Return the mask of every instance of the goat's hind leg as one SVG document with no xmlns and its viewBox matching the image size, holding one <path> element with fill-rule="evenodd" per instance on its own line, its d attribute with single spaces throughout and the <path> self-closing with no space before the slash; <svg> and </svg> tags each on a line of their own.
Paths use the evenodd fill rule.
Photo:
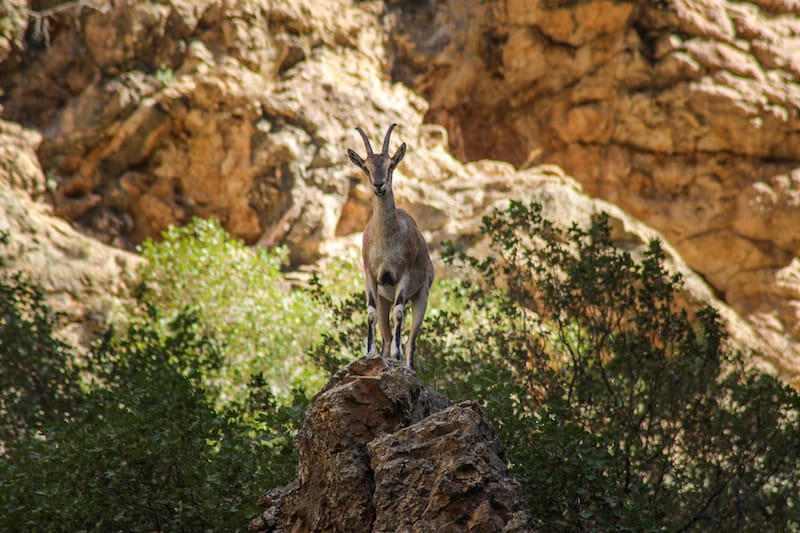
<svg viewBox="0 0 800 533">
<path fill-rule="evenodd" d="M 367 334 L 366 357 L 374 357 L 376 352 L 375 345 L 375 325 L 378 315 L 374 300 L 371 294 L 368 294 L 368 307 L 367 314 L 368 330 Z"/>
</svg>

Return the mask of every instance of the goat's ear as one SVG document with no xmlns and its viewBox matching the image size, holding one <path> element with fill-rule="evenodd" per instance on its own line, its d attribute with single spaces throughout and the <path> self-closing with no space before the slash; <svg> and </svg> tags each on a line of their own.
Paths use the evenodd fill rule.
<svg viewBox="0 0 800 533">
<path fill-rule="evenodd" d="M 395 168 L 403 158 L 406 152 L 406 144 L 403 142 L 396 152 L 392 157 L 392 164 Z"/>
<path fill-rule="evenodd" d="M 364 171 L 364 161 L 353 149 L 347 149 L 347 153 L 352 163 Z"/>
</svg>

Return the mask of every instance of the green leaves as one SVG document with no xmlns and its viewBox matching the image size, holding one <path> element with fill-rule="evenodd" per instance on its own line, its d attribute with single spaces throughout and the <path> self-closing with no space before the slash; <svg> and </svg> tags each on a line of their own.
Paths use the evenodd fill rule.
<svg viewBox="0 0 800 533">
<path fill-rule="evenodd" d="M 14 443 L 31 431 L 43 424 L 58 419 L 62 413 L 73 411 L 76 398 L 80 395 L 79 370 L 73 363 L 72 349 L 53 335 L 61 316 L 53 312 L 45 303 L 40 289 L 32 285 L 19 273 L 0 278 L 0 451 L 3 444 Z"/>
<path fill-rule="evenodd" d="M 31 419 L 24 428 L 28 432 L 9 446 L 0 463 L 0 530 L 41 529 L 56 523 L 62 530 L 229 531 L 241 529 L 255 512 L 256 495 L 266 487 L 286 483 L 293 476 L 296 459 L 290 440 L 307 401 L 302 390 L 295 393 L 288 404 L 278 405 L 265 383 L 257 380 L 248 387 L 248 400 L 218 409 L 215 394 L 204 386 L 202 377 L 221 364 L 215 342 L 201 333 L 197 318 L 191 313 L 179 313 L 163 331 L 147 320 L 134 321 L 124 333 L 108 333 L 91 353 L 85 355 L 85 371 L 93 378 L 83 391 L 75 395 L 70 411 L 53 412 L 50 420 Z M 152 318 L 159 324 L 160 315 L 154 311 Z M 262 413 L 275 413 L 263 419 Z"/>
<path fill-rule="evenodd" d="M 638 258 L 613 245 L 608 217 L 600 214 L 584 226 L 559 227 L 542 217 L 540 205 L 515 202 L 485 218 L 483 232 L 492 242 L 492 255 L 478 258 L 445 244 L 442 255 L 462 277 L 436 281 L 417 348 L 421 379 L 456 400 L 479 399 L 507 447 L 509 463 L 527 491 L 530 507 L 542 530 L 798 530 L 800 522 L 800 397 L 773 377 L 748 369 L 744 355 L 728 351 L 718 313 L 710 307 L 690 312 L 678 306 L 681 277 L 667 271 L 662 245 L 653 240 Z M 249 250 L 211 221 L 196 221 L 189 227 L 169 230 L 162 243 L 146 242 L 141 249 L 150 262 L 143 272 L 142 298 L 126 323 L 107 333 L 89 354 L 78 354 L 52 337 L 57 318 L 43 303 L 38 290 L 17 277 L 0 277 L 0 435 L 0 529 L 135 530 L 234 530 L 244 526 L 259 492 L 293 478 L 297 458 L 292 443 L 317 380 L 362 352 L 366 328 L 363 293 L 348 293 L 355 278 L 351 270 L 312 279 L 310 291 L 290 289 L 280 271 L 283 252 Z"/>
<path fill-rule="evenodd" d="M 531 506 L 543 527 L 562 526 L 571 529 L 759 529 L 782 530 L 800 527 L 800 500 L 796 489 L 800 474 L 798 395 L 774 378 L 746 369 L 742 355 L 724 349 L 724 336 L 717 312 L 709 306 L 692 314 L 677 307 L 676 298 L 682 278 L 666 270 L 664 253 L 658 240 L 650 242 L 639 261 L 613 244 L 607 214 L 595 216 L 588 227 L 559 228 L 542 217 L 540 205 L 513 202 L 485 218 L 482 232 L 491 239 L 494 255 L 477 259 L 445 245 L 444 260 L 457 266 L 465 277 L 478 280 L 463 311 L 475 315 L 460 341 L 472 347 L 466 368 L 452 368 L 450 382 L 468 383 L 484 402 L 509 447 L 511 462 L 529 490 Z M 498 397 L 484 375 L 505 381 L 506 399 Z"/>
<path fill-rule="evenodd" d="M 286 483 L 294 476 L 297 460 L 292 442 L 308 401 L 304 390 L 274 380 L 281 370 L 267 378 L 231 348 L 254 346 L 252 340 L 236 336 L 255 332 L 239 326 L 242 317 L 260 317 L 253 324 L 265 323 L 275 334 L 261 348 L 277 355 L 302 358 L 302 346 L 283 342 L 298 326 L 297 313 L 304 312 L 302 298 L 293 299 L 279 271 L 280 256 L 269 253 L 254 253 L 229 237 L 215 223 L 199 223 L 195 233 L 177 229 L 161 248 L 152 242 L 146 245 L 152 257 L 147 285 L 127 321 L 105 332 L 89 353 L 79 353 L 54 337 L 58 318 L 44 303 L 40 291 L 17 276 L 0 275 L 0 530 L 58 530 L 223 531 L 241 530 L 255 513 L 255 502 L 264 489 Z M 302 364 L 299 380 L 322 372 Z M 260 362 L 271 370 L 276 361 Z M 272 390 L 287 390 L 279 399 Z M 275 299 L 264 305 L 265 294 Z M 238 270 L 243 265 L 259 270 Z"/>
<path fill-rule="evenodd" d="M 221 397 L 227 399 L 243 399 L 250 376 L 264 374 L 276 393 L 288 394 L 292 387 L 302 384 L 311 388 L 322 386 L 324 380 L 321 372 L 305 362 L 304 353 L 319 339 L 327 318 L 306 291 L 292 289 L 280 270 L 287 257 L 286 249 L 249 248 L 229 235 L 216 220 L 194 219 L 188 226 L 168 228 L 161 242 L 149 240 L 142 244 L 141 252 L 147 263 L 141 268 L 142 292 L 145 303 L 157 309 L 168 319 L 186 309 L 191 309 L 205 333 L 212 333 L 225 343 L 221 348 L 224 363 L 206 377 L 221 390 Z M 141 308 L 132 315 L 142 314 Z"/>
</svg>

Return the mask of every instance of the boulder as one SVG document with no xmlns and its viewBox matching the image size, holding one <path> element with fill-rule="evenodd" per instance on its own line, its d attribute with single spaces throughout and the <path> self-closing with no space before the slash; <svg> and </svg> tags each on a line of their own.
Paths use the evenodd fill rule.
<svg viewBox="0 0 800 533">
<path fill-rule="evenodd" d="M 504 449 L 483 410 L 473 401 L 451 406 L 447 398 L 421 385 L 415 373 L 400 363 L 379 358 L 360 358 L 341 369 L 312 401 L 297 439 L 299 457 L 298 478 L 287 486 L 272 489 L 262 497 L 260 503 L 266 509 L 250 522 L 250 531 L 300 532 L 329 531 L 367 532 L 372 531 L 531 531 L 531 523 L 519 482 L 509 473 Z"/>
</svg>

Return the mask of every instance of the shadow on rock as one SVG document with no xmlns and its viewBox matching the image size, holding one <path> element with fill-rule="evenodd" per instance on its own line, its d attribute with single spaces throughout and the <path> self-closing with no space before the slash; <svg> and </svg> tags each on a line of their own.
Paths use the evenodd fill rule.
<svg viewBox="0 0 800 533">
<path fill-rule="evenodd" d="M 340 531 L 344 532 L 451 531 L 532 531 L 520 483 L 508 472 L 504 448 L 486 415 L 478 404 L 468 401 L 453 406 L 446 397 L 421 385 L 416 373 L 399 363 L 378 358 L 361 358 L 342 368 L 314 398 L 296 442 L 300 458 L 298 478 L 288 485 L 270 490 L 259 500 L 264 511 L 250 522 L 250 532 Z"/>
</svg>

